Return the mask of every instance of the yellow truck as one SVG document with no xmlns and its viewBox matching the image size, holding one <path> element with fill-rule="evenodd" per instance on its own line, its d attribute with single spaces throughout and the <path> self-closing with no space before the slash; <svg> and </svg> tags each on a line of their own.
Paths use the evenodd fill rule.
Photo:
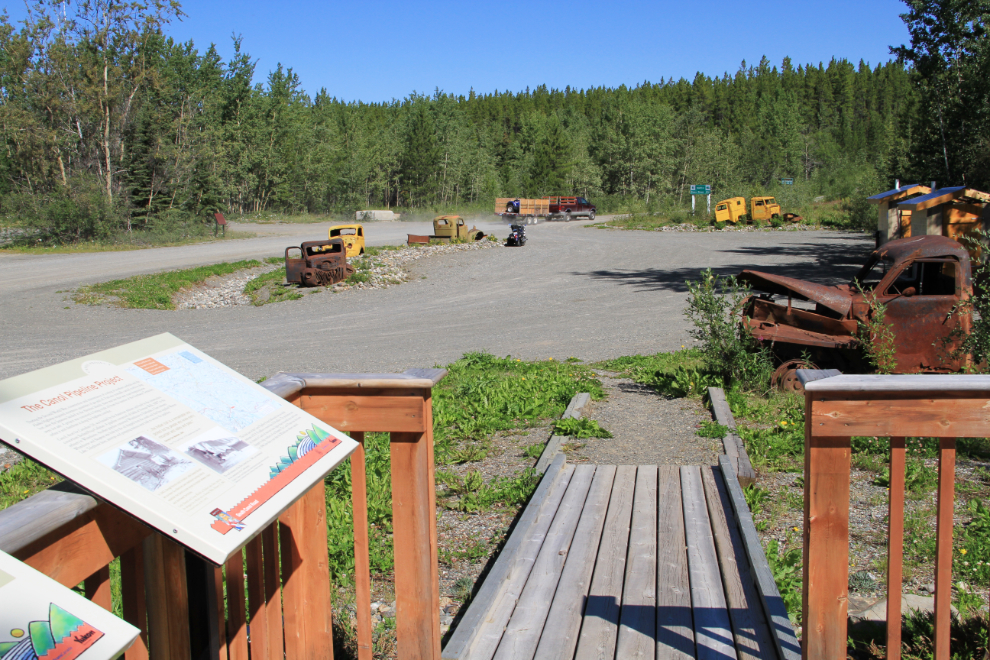
<svg viewBox="0 0 990 660">
<path fill-rule="evenodd" d="M 770 221 L 778 217 L 789 222 L 798 222 L 803 218 L 793 213 L 783 213 L 780 204 L 771 196 L 751 197 L 748 217 L 747 212 L 746 201 L 744 197 L 735 197 L 718 202 L 715 208 L 715 221 L 735 224 L 742 220 L 751 223 L 755 221 Z"/>
<path fill-rule="evenodd" d="M 455 239 L 474 241 L 482 240 L 486 235 L 475 227 L 468 229 L 464 220 L 461 216 L 453 215 L 440 215 L 433 219 L 434 234 L 429 236 L 407 234 L 407 245 L 420 244 L 428 244 L 431 240 L 435 241 L 448 242 Z"/>
<path fill-rule="evenodd" d="M 746 213 L 746 201 L 744 197 L 734 197 L 717 203 L 715 209 L 715 218 L 716 222 L 726 222 L 734 224 L 745 219 Z"/>
<path fill-rule="evenodd" d="M 751 200 L 751 208 L 750 217 L 751 221 L 762 220 L 768 221 L 781 215 L 781 207 L 776 201 L 774 197 L 753 197 Z"/>
<path fill-rule="evenodd" d="M 337 225 L 329 228 L 328 239 L 340 238 L 346 247 L 346 254 L 347 258 L 352 258 L 364 253 L 365 249 L 365 238 L 362 224 L 351 224 L 349 225 Z"/>
</svg>

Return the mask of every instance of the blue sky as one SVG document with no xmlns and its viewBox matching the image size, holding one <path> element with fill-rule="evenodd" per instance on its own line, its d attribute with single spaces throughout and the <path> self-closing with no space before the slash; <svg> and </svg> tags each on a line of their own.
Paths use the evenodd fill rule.
<svg viewBox="0 0 990 660">
<path fill-rule="evenodd" d="M 764 54 L 776 65 L 787 55 L 797 64 L 827 62 L 833 57 L 876 64 L 890 59 L 887 47 L 908 42 L 908 34 L 898 15 L 907 9 L 900 0 L 737 0 L 570 2 L 542 0 L 494 2 L 373 0 L 343 3 L 296 0 L 269 2 L 251 0 L 187 0 L 182 5 L 187 17 L 167 27 L 167 33 L 182 41 L 192 39 L 201 50 L 213 41 L 225 59 L 232 54 L 231 34 L 243 36 L 243 49 L 258 61 L 255 81 L 261 82 L 279 62 L 295 70 L 305 90 L 314 95 L 321 87 L 340 99 L 376 102 L 403 98 L 412 92 L 431 93 L 436 88 L 457 94 L 503 90 L 518 91 L 543 84 L 556 88 L 630 85 L 672 77 L 692 79 L 697 70 L 712 76 L 737 70 L 742 60 L 755 65 Z M 22 3 L 7 2 L 12 21 L 24 16 Z"/>
</svg>

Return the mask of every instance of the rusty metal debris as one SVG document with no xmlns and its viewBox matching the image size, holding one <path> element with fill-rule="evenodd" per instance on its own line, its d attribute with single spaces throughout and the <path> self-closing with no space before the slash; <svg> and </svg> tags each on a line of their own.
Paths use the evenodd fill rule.
<svg viewBox="0 0 990 660">
<path fill-rule="evenodd" d="M 886 307 L 885 322 L 893 332 L 897 373 L 958 371 L 963 365 L 963 358 L 952 353 L 958 348 L 961 333 L 969 332 L 970 314 L 957 306 L 972 294 L 972 280 L 969 254 L 963 246 L 949 238 L 932 235 L 893 240 L 874 251 L 851 283 L 829 286 L 762 272 L 746 270 L 736 277 L 760 293 L 745 300 L 742 306 L 742 326 L 760 343 L 770 347 L 776 357 L 785 364 L 806 355 L 816 364 L 852 372 L 868 370 L 860 345 L 858 328 L 872 317 L 871 305 L 857 285 Z"/>
<path fill-rule="evenodd" d="M 355 272 L 353 267 L 347 264 L 345 244 L 339 237 L 329 240 L 304 242 L 299 246 L 289 246 L 285 251 L 286 282 L 305 286 L 327 286 L 343 281 Z M 299 250 L 299 257 L 290 257 L 290 251 Z"/>
</svg>

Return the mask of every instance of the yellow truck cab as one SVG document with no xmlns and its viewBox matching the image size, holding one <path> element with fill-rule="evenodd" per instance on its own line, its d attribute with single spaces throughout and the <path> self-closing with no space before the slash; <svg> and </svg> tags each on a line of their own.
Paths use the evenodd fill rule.
<svg viewBox="0 0 990 660">
<path fill-rule="evenodd" d="M 440 238 L 467 238 L 467 230 L 464 219 L 460 216 L 454 215 L 442 215 L 434 218 L 434 236 Z"/>
<path fill-rule="evenodd" d="M 751 221 L 764 220 L 770 220 L 781 215 L 781 207 L 776 201 L 774 197 L 753 197 L 751 200 L 751 212 L 750 217 Z"/>
<path fill-rule="evenodd" d="M 744 197 L 734 197 L 717 203 L 715 209 L 715 218 L 716 222 L 723 222 L 736 223 L 743 219 L 746 214 L 746 203 Z"/>
<path fill-rule="evenodd" d="M 364 253 L 365 249 L 365 239 L 362 225 L 358 224 L 353 224 L 349 225 L 337 225 L 329 228 L 328 239 L 340 238 L 346 247 L 346 257 L 352 258 Z"/>
</svg>

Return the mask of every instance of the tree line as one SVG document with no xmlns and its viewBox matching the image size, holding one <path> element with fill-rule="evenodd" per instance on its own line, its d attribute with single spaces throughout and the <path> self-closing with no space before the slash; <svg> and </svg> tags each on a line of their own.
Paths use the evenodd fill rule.
<svg viewBox="0 0 990 660">
<path fill-rule="evenodd" d="M 343 102 L 324 89 L 310 97 L 292 69 L 280 65 L 255 85 L 255 63 L 237 38 L 231 59 L 224 62 L 212 45 L 204 50 L 165 36 L 166 25 L 183 14 L 176 0 L 44 2 L 34 4 L 26 20 L 14 27 L 5 15 L 0 20 L 0 210 L 8 216 L 35 220 L 53 235 L 82 237 L 206 218 L 212 212 L 336 213 L 368 207 L 427 209 L 490 206 L 495 196 L 585 195 L 604 209 L 665 209 L 687 204 L 690 184 L 711 184 L 717 197 L 776 192 L 797 203 L 870 194 L 886 188 L 895 178 L 988 186 L 988 63 L 983 29 L 989 0 L 910 0 L 905 18 L 913 44 L 892 50 L 896 59 L 872 67 L 839 59 L 816 65 L 743 63 L 735 73 L 610 88 L 547 89 L 454 95 L 437 90 L 383 103 Z M 795 179 L 794 186 L 780 187 L 782 177 Z"/>
</svg>

